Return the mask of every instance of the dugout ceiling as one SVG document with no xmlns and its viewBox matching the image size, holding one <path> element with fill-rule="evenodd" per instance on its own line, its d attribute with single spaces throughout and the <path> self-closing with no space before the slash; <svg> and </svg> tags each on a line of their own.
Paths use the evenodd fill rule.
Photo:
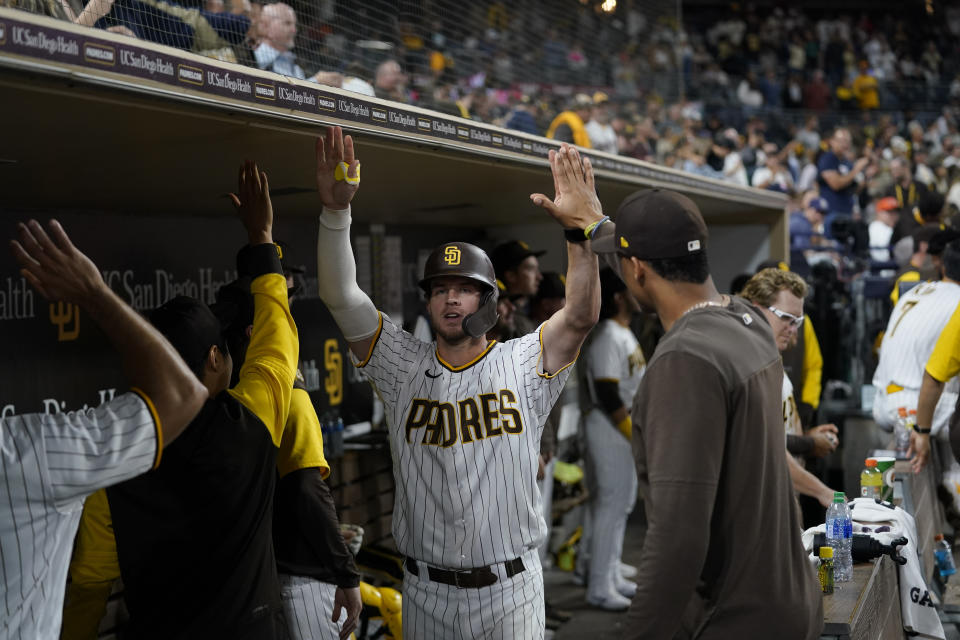
<svg viewBox="0 0 960 640">
<path fill-rule="evenodd" d="M 354 207 L 357 219 L 395 224 L 490 226 L 539 222 L 543 216 L 527 199 L 531 191 L 553 192 L 545 157 L 551 141 L 283 78 L 274 74 L 213 61 L 173 49 L 0 8 L 0 185 L 3 207 L 108 211 L 133 215 L 206 216 L 230 215 L 232 211 L 224 194 L 235 187 L 236 168 L 242 158 L 254 158 L 269 172 L 276 210 L 282 215 L 313 216 L 320 209 L 313 187 L 313 140 L 327 123 L 341 124 L 355 135 L 364 181 Z M 612 211 L 625 195 L 644 186 L 669 186 L 695 199 L 710 224 L 762 224 L 771 227 L 771 252 L 783 255 L 786 236 L 782 196 L 735 186 L 605 154 L 593 154 L 602 202 Z"/>
</svg>

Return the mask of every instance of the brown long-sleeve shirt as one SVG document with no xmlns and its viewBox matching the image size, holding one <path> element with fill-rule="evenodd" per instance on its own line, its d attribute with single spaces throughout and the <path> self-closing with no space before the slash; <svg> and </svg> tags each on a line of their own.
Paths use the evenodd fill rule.
<svg viewBox="0 0 960 640">
<path fill-rule="evenodd" d="M 648 522 L 637 578 L 638 590 L 628 614 L 625 638 L 650 640 L 679 638 L 716 639 L 766 637 L 782 640 L 811 640 L 819 637 L 823 624 L 822 598 L 817 580 L 801 542 L 801 523 L 793 505 L 793 495 L 784 452 L 781 400 L 783 371 L 769 325 L 758 310 L 737 297 L 725 307 L 704 307 L 682 316 L 661 339 L 649 364 L 633 405 L 633 445 Z M 600 256 L 620 273 L 616 255 Z M 598 235 L 614 234 L 613 223 L 601 225 Z"/>
<path fill-rule="evenodd" d="M 792 491 L 783 450 L 781 403 L 782 367 L 768 326 L 759 311 L 735 297 L 728 306 L 697 309 L 679 319 L 659 344 L 635 399 L 633 444 L 648 520 L 648 529 L 641 558 L 638 591 L 629 614 L 628 637 L 649 639 L 754 637 L 758 633 L 783 640 L 818 638 L 823 625 L 821 593 L 800 539 L 801 525 L 792 506 Z"/>
</svg>

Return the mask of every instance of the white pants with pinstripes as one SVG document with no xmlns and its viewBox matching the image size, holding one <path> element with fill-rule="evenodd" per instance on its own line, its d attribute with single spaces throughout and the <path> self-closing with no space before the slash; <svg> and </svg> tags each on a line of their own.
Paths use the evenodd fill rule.
<svg viewBox="0 0 960 640">
<path fill-rule="evenodd" d="M 318 581 L 312 578 L 280 574 L 279 577 L 286 627 L 279 635 L 287 640 L 338 640 L 341 626 L 346 617 L 346 611 L 342 611 L 340 623 L 331 622 L 336 589 L 335 585 Z"/>
<path fill-rule="evenodd" d="M 511 578 L 507 578 L 505 568 L 502 564 L 491 567 L 499 580 L 492 585 L 480 588 L 462 588 L 430 581 L 426 564 L 418 561 L 419 577 L 405 571 L 402 593 L 402 621 L 404 638 L 412 640 L 541 640 L 544 636 L 545 623 L 543 575 L 537 548 L 526 552 L 521 557 L 525 570 Z"/>
<path fill-rule="evenodd" d="M 636 501 L 637 491 L 636 469 L 630 444 L 605 414 L 594 408 L 586 417 L 585 424 L 588 461 L 593 470 L 595 489 L 590 502 L 592 531 L 591 536 L 590 565 L 588 581 L 588 595 L 601 600 L 614 592 L 618 574 L 627 519 Z"/>
</svg>

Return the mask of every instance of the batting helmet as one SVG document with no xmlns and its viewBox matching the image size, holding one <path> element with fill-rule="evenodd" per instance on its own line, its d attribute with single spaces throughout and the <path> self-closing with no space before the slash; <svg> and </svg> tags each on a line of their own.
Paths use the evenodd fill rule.
<svg viewBox="0 0 960 640">
<path fill-rule="evenodd" d="M 477 311 L 465 317 L 462 324 L 465 333 L 475 338 L 483 337 L 496 323 L 498 319 L 497 309 L 498 290 L 494 268 L 487 254 L 480 248 L 468 243 L 460 242 L 451 242 L 440 246 L 431 253 L 426 262 L 424 273 L 419 285 L 429 297 L 430 291 L 430 281 L 437 277 L 452 276 L 468 278 L 479 282 L 485 289 L 481 296 L 480 304 Z"/>
</svg>

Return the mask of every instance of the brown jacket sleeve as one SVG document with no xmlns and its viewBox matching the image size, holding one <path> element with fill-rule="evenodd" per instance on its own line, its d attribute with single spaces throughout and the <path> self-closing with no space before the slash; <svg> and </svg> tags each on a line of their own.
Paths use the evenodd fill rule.
<svg viewBox="0 0 960 640">
<path fill-rule="evenodd" d="M 648 528 L 639 565 L 638 588 L 625 625 L 629 638 L 670 639 L 677 633 L 685 608 L 693 596 L 707 556 L 713 510 L 723 460 L 726 429 L 727 399 L 720 373 L 705 361 L 691 354 L 671 351 L 653 362 L 646 374 L 647 379 L 635 399 L 634 416 L 642 416 L 641 421 L 635 421 L 633 442 L 641 485 L 649 487 L 644 496 Z M 688 396 L 693 388 L 697 390 L 695 399 Z"/>
<path fill-rule="evenodd" d="M 339 523 L 333 498 L 317 467 L 309 467 L 294 471 L 284 476 L 278 483 L 274 514 L 274 544 L 280 572 L 296 575 L 309 576 L 325 582 L 333 583 L 342 588 L 358 587 L 359 577 L 353 556 L 348 549 L 339 530 Z"/>
</svg>

